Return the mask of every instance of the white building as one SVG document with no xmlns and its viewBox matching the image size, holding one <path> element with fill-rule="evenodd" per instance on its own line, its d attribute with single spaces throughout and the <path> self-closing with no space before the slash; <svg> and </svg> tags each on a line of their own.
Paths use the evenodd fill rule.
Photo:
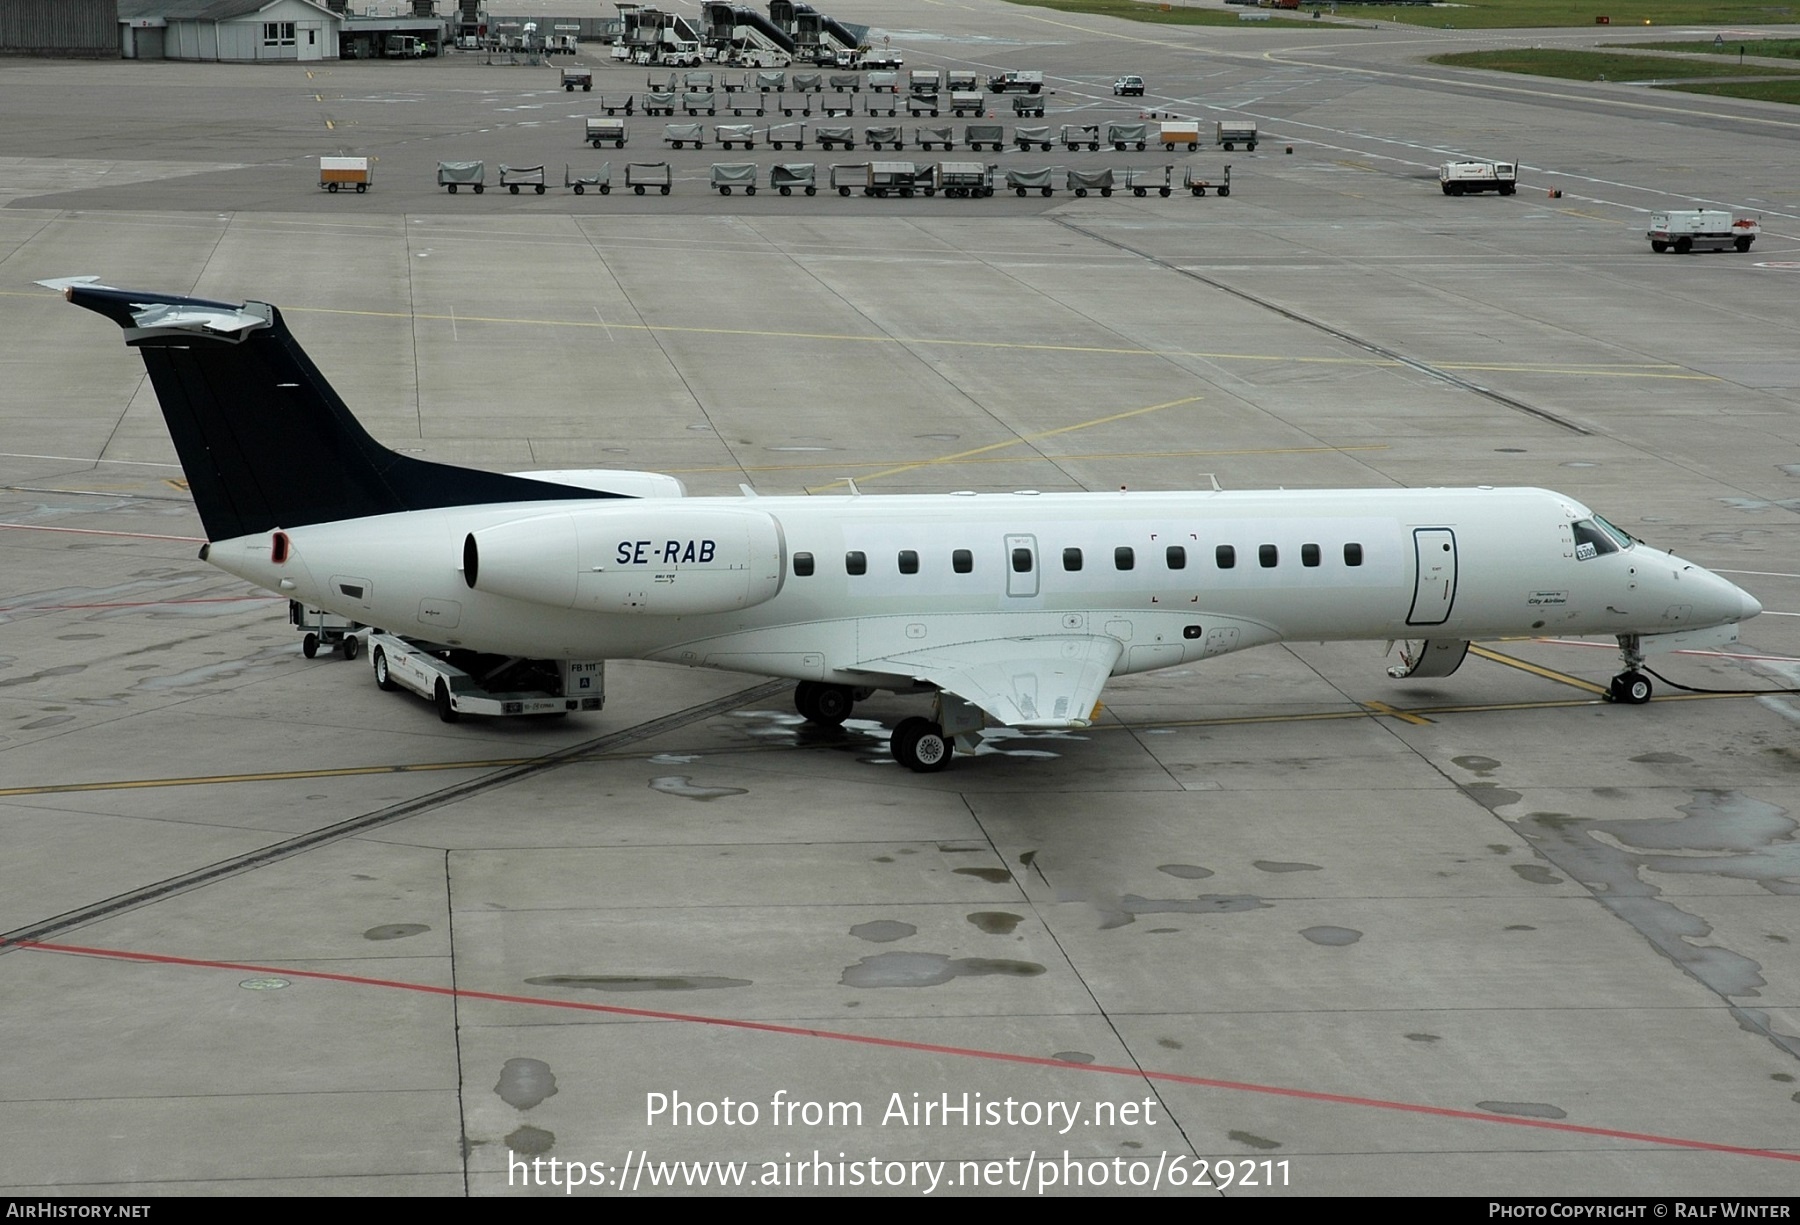
<svg viewBox="0 0 1800 1225">
<path fill-rule="evenodd" d="M 122 55 L 126 58 L 162 58 L 186 60 L 259 62 L 307 61 L 338 58 L 343 16 L 312 0 L 118 0 Z"/>
</svg>

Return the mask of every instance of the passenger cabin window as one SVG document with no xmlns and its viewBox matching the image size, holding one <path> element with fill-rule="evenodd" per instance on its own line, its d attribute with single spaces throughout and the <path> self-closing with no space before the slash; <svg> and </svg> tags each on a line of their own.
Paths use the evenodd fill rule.
<svg viewBox="0 0 1800 1225">
<path fill-rule="evenodd" d="M 1260 545 L 1258 550 L 1259 564 L 1264 568 L 1273 568 L 1277 566 L 1279 560 L 1277 547 L 1271 544 Z"/>
<path fill-rule="evenodd" d="M 901 550 L 898 554 L 898 569 L 901 574 L 911 575 L 919 573 L 919 554 L 913 550 Z"/>
<path fill-rule="evenodd" d="M 1135 565 L 1135 557 L 1134 550 L 1127 546 L 1115 547 L 1114 554 L 1115 569 L 1121 571 L 1128 571 L 1133 569 Z"/>
<path fill-rule="evenodd" d="M 1065 571 L 1074 572 L 1082 570 L 1083 566 L 1083 554 L 1081 548 L 1069 547 L 1062 550 L 1062 563 Z"/>
<path fill-rule="evenodd" d="M 973 556 L 971 551 L 967 549 L 957 549 L 953 551 L 952 559 L 954 573 L 963 574 L 971 573 L 973 569 Z"/>
<path fill-rule="evenodd" d="M 1166 548 L 1166 565 L 1169 570 L 1181 570 L 1186 568 L 1186 549 L 1182 546 L 1173 545 Z"/>
<path fill-rule="evenodd" d="M 1582 520 L 1572 524 L 1576 560 L 1588 560 L 1601 555 L 1619 551 L 1619 544 L 1591 520 Z"/>
<path fill-rule="evenodd" d="M 1318 567 L 1321 562 L 1320 547 L 1316 544 L 1303 544 L 1301 550 L 1301 559 L 1304 567 Z"/>
<path fill-rule="evenodd" d="M 811 577 L 815 571 L 815 563 L 814 556 L 809 552 L 800 552 L 793 555 L 793 571 L 796 576 L 803 577 Z"/>
<path fill-rule="evenodd" d="M 1344 564 L 1348 567 L 1360 567 L 1363 563 L 1363 546 L 1358 543 L 1346 543 L 1343 547 Z"/>
<path fill-rule="evenodd" d="M 861 551 L 848 551 L 845 558 L 846 572 L 851 575 L 864 575 L 867 571 L 867 561 L 866 554 Z"/>
<path fill-rule="evenodd" d="M 1219 569 L 1231 569 L 1235 567 L 1235 548 L 1230 545 L 1218 545 L 1215 550 L 1215 556 L 1216 564 Z"/>
<path fill-rule="evenodd" d="M 1022 574 L 1031 572 L 1033 567 L 1032 550 L 1026 547 L 1017 547 L 1011 550 L 1011 565 L 1013 572 Z"/>
</svg>

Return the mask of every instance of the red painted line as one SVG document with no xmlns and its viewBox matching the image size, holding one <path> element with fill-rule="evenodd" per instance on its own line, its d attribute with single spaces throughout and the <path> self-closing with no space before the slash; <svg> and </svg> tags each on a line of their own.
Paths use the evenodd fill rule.
<svg viewBox="0 0 1800 1225">
<path fill-rule="evenodd" d="M 285 600 L 285 597 L 270 595 L 243 595 L 232 597 L 204 597 L 122 602 L 104 602 L 46 605 L 0 606 L 0 613 L 28 611 L 91 610 L 115 608 L 136 608 L 229 602 Z"/>
<path fill-rule="evenodd" d="M 343 974 L 30 941 L 0 942 L 28 950 L 120 960 L 224 970 L 388 988 L 449 997 L 705 1025 L 789 1036 L 839 1041 L 884 1048 L 1145 1079 L 1154 1082 L 1176 1084 L 1526 1128 L 1800 1163 L 1800 1154 L 1629 1131 L 1355 1096 L 1109 1065 L 1073 1063 L 1050 1058 L 728 1018 L 454 988 Z"/>
<path fill-rule="evenodd" d="M 52 532 L 128 538 L 176 541 L 191 543 L 205 543 L 205 538 L 197 537 L 89 529 L 8 523 L 0 522 L 0 529 Z"/>
</svg>

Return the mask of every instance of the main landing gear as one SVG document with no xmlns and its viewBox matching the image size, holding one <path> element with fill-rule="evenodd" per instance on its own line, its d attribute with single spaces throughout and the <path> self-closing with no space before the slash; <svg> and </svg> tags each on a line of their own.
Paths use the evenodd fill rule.
<svg viewBox="0 0 1800 1225">
<path fill-rule="evenodd" d="M 797 684 L 794 697 L 795 709 L 810 723 L 828 727 L 840 726 L 852 713 L 858 693 L 849 686 L 807 681 Z"/>
<path fill-rule="evenodd" d="M 914 716 L 902 720 L 895 726 L 890 741 L 890 750 L 896 762 L 914 772 L 927 773 L 941 771 L 949 765 L 954 753 L 954 739 L 946 734 L 938 723 L 924 717 Z"/>
<path fill-rule="evenodd" d="M 910 717 L 899 721 L 890 737 L 890 750 L 895 761 L 913 772 L 928 773 L 940 771 L 949 765 L 954 754 L 956 735 L 978 733 L 984 722 L 980 710 L 952 695 L 938 694 L 934 718 Z M 830 683 L 804 681 L 795 686 L 794 707 L 810 723 L 825 727 L 839 727 L 851 714 L 857 701 L 870 696 L 871 690 Z"/>
<path fill-rule="evenodd" d="M 1612 678 L 1609 688 L 1610 701 L 1627 704 L 1645 704 L 1651 699 L 1653 687 L 1648 677 L 1641 670 L 1645 658 L 1640 649 L 1639 635 L 1618 635 L 1622 663 L 1626 670 Z"/>
</svg>

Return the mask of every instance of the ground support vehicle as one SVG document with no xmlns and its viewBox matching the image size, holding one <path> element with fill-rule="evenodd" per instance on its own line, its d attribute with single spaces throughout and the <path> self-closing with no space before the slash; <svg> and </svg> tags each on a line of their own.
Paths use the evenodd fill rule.
<svg viewBox="0 0 1800 1225">
<path fill-rule="evenodd" d="M 288 603 L 288 615 L 290 624 L 304 631 L 302 642 L 302 653 L 307 659 L 315 658 L 322 645 L 328 650 L 337 649 L 345 660 L 355 659 L 361 644 L 356 636 L 357 632 L 365 628 L 363 624 L 316 607 L 306 605 L 291 599 Z"/>
<path fill-rule="evenodd" d="M 1021 151 L 1028 151 L 1033 144 L 1038 145 L 1042 151 L 1049 151 L 1053 144 L 1049 126 L 1026 127 L 1020 126 L 1015 128 L 1014 141 Z"/>
<path fill-rule="evenodd" d="M 1016 117 L 1033 117 L 1042 118 L 1045 114 L 1045 99 L 1040 95 L 1015 95 L 1012 99 L 1012 109 Z"/>
<path fill-rule="evenodd" d="M 622 148 L 628 138 L 628 129 L 623 119 L 605 118 L 587 118 L 585 126 L 586 140 L 593 148 L 598 149 L 604 144 L 610 144 L 616 148 Z"/>
<path fill-rule="evenodd" d="M 781 150 L 787 144 L 791 143 L 796 150 L 804 149 L 807 124 L 796 122 L 769 126 L 766 131 L 766 138 L 774 149 Z"/>
<path fill-rule="evenodd" d="M 788 197 L 796 189 L 801 189 L 806 196 L 814 196 L 817 191 L 815 163 L 776 163 L 770 167 L 769 187 Z"/>
<path fill-rule="evenodd" d="M 754 149 L 756 133 L 755 125 L 721 124 L 714 127 L 715 135 L 722 148 L 729 150 L 737 143 L 742 143 L 746 150 Z"/>
<path fill-rule="evenodd" d="M 636 195 L 644 195 L 647 188 L 656 187 L 661 195 L 670 195 L 672 183 L 671 171 L 668 162 L 649 163 L 627 163 L 625 180 L 626 184 Z"/>
<path fill-rule="evenodd" d="M 1222 180 L 1216 184 L 1197 176 L 1192 167 L 1184 168 L 1183 187 L 1196 197 L 1206 196 L 1208 188 L 1214 189 L 1219 197 L 1228 197 L 1231 193 L 1231 166 L 1225 165 Z"/>
<path fill-rule="evenodd" d="M 1097 151 L 1099 147 L 1099 125 L 1086 125 L 1066 124 L 1060 128 L 1060 142 L 1066 150 L 1075 151 L 1084 146 L 1090 151 Z"/>
<path fill-rule="evenodd" d="M 663 140 L 673 148 L 680 149 L 691 143 L 696 150 L 704 147 L 703 129 L 701 124 L 673 123 L 665 126 Z"/>
<path fill-rule="evenodd" d="M 1112 89 L 1114 96 L 1133 96 L 1142 97 L 1145 92 L 1145 82 L 1141 76 L 1132 75 L 1118 77 L 1113 84 Z"/>
<path fill-rule="evenodd" d="M 994 193 L 992 168 L 981 162 L 954 162 L 946 161 L 935 164 L 934 186 L 947 197 L 968 198 L 991 197 Z"/>
<path fill-rule="evenodd" d="M 1489 161 L 1472 160 L 1447 162 L 1440 166 L 1439 176 L 1442 193 L 1446 195 L 1459 195 L 1493 191 L 1503 195 L 1515 195 L 1517 178 L 1515 164 Z"/>
<path fill-rule="evenodd" d="M 1044 81 L 1043 71 L 1032 70 L 1016 70 L 993 75 L 988 78 L 988 87 L 991 92 L 998 93 L 1021 92 L 1035 94 L 1042 92 Z"/>
<path fill-rule="evenodd" d="M 855 149 L 854 129 L 847 125 L 820 125 L 814 126 L 814 137 L 823 149 L 830 151 L 840 144 L 847 150 Z"/>
<path fill-rule="evenodd" d="M 1104 197 L 1109 197 L 1112 193 L 1114 182 L 1114 173 L 1110 167 L 1097 170 L 1067 169 L 1066 187 L 1077 197 L 1084 197 L 1092 190 L 1096 190 Z"/>
<path fill-rule="evenodd" d="M 944 126 L 915 128 L 915 142 L 924 150 L 929 151 L 937 144 L 941 144 L 946 152 L 954 149 L 953 129 L 949 124 Z"/>
<path fill-rule="evenodd" d="M 586 92 L 591 92 L 593 85 L 592 69 L 586 68 L 564 68 L 561 73 L 561 84 L 566 92 L 573 92 L 577 87 Z"/>
<path fill-rule="evenodd" d="M 605 111 L 609 116 L 622 112 L 628 116 L 634 114 L 635 104 L 635 95 L 627 94 L 622 99 L 616 96 L 609 98 L 604 95 L 598 100 L 599 107 Z"/>
<path fill-rule="evenodd" d="M 861 75 L 856 73 L 848 74 L 830 74 L 827 82 L 835 93 L 849 92 L 854 93 L 860 92 L 862 81 Z"/>
<path fill-rule="evenodd" d="M 321 189 L 334 194 L 342 190 L 352 190 L 365 194 L 372 181 L 371 159 L 366 157 L 322 156 L 320 160 L 320 174 L 319 185 Z"/>
<path fill-rule="evenodd" d="M 899 53 L 888 50 L 869 50 L 864 56 L 862 61 L 864 68 L 897 69 L 903 66 L 903 56 Z"/>
<path fill-rule="evenodd" d="M 1677 210 L 1653 213 L 1647 236 L 1653 251 L 1659 254 L 1671 249 L 1680 255 L 1696 250 L 1715 250 L 1734 249 L 1740 253 L 1749 251 L 1760 231 L 1760 221 L 1747 217 L 1735 217 L 1727 210 Z"/>
<path fill-rule="evenodd" d="M 470 186 L 477 195 L 484 191 L 485 163 L 481 161 L 439 161 L 437 168 L 437 184 L 446 187 L 448 194 L 455 194 L 460 186 Z"/>
<path fill-rule="evenodd" d="M 601 164 L 598 170 L 585 171 L 579 174 L 573 173 L 571 167 L 565 165 L 564 187 L 570 189 L 577 195 L 584 194 L 587 188 L 596 188 L 600 194 L 610 194 L 610 161 Z"/>
<path fill-rule="evenodd" d="M 1022 197 L 1034 190 L 1047 197 L 1054 194 L 1054 167 L 1043 167 L 1034 169 L 1010 169 L 1006 171 L 1005 184 L 1018 196 Z"/>
<path fill-rule="evenodd" d="M 896 152 L 904 149 L 902 128 L 897 125 L 868 126 L 864 130 L 865 138 L 872 149 L 879 151 L 886 145 L 891 145 Z"/>
<path fill-rule="evenodd" d="M 866 82 L 871 92 L 893 94 L 898 91 L 898 73 L 891 71 L 875 71 L 868 74 Z"/>
<path fill-rule="evenodd" d="M 710 183 L 723 196 L 730 196 L 734 187 L 741 187 L 746 195 L 755 195 L 757 188 L 758 166 L 754 163 L 742 162 L 738 163 L 712 163 L 710 170 Z"/>
<path fill-rule="evenodd" d="M 682 102 L 684 113 L 689 116 L 696 116 L 703 113 L 710 116 L 716 114 L 716 95 L 711 91 L 687 91 L 683 93 Z"/>
<path fill-rule="evenodd" d="M 964 139 L 972 151 L 977 150 L 984 144 L 990 146 L 994 152 L 1001 152 L 1006 144 L 1004 124 L 971 124 L 965 125 Z"/>
<path fill-rule="evenodd" d="M 1149 125 L 1144 122 L 1115 122 L 1108 123 L 1106 133 L 1106 143 L 1110 143 L 1115 151 L 1123 151 L 1129 147 L 1133 147 L 1138 151 L 1143 151 L 1147 146 Z"/>
<path fill-rule="evenodd" d="M 758 92 L 741 92 L 727 95 L 724 105 L 733 116 L 740 117 L 747 113 L 757 116 L 766 115 L 766 103 L 763 95 Z"/>
<path fill-rule="evenodd" d="M 949 99 L 950 110 L 954 116 L 960 118 L 966 115 L 980 117 L 984 115 L 986 106 L 986 95 L 978 91 L 951 91 Z"/>
<path fill-rule="evenodd" d="M 869 177 L 870 163 L 835 164 L 830 167 L 829 176 L 830 186 L 841 196 L 846 197 L 851 195 L 853 189 L 866 189 Z"/>
<path fill-rule="evenodd" d="M 675 112 L 675 96 L 673 92 L 659 91 L 650 91 L 643 96 L 642 109 L 647 116 L 665 115 L 672 116 Z"/>
<path fill-rule="evenodd" d="M 1173 151 L 1179 146 L 1184 145 L 1189 152 L 1198 151 L 1201 141 L 1200 126 L 1197 120 L 1170 120 L 1161 122 L 1159 126 L 1159 139 L 1165 151 Z"/>
<path fill-rule="evenodd" d="M 755 74 L 755 86 L 758 92 L 784 92 L 786 88 L 787 76 L 786 71 L 760 71 Z"/>
<path fill-rule="evenodd" d="M 823 79 L 822 74 L 796 72 L 791 75 L 791 84 L 794 91 L 799 93 L 822 92 L 823 88 Z"/>
<path fill-rule="evenodd" d="M 536 194 L 543 195 L 546 190 L 545 166 L 541 164 L 531 167 L 511 167 L 502 163 L 499 167 L 501 186 L 506 187 L 510 194 L 517 195 L 522 187 L 534 188 Z"/>
<path fill-rule="evenodd" d="M 1238 143 L 1243 143 L 1248 151 L 1254 152 L 1258 137 L 1255 121 L 1245 120 L 1222 120 L 1215 123 L 1215 140 L 1227 151 L 1233 150 Z"/>
<path fill-rule="evenodd" d="M 1160 196 L 1166 198 L 1172 194 L 1172 166 L 1163 166 L 1161 170 L 1160 181 L 1155 168 L 1126 168 L 1124 172 L 1124 185 L 1135 197 L 1144 198 L 1153 190 Z"/>
<path fill-rule="evenodd" d="M 927 194 L 935 194 L 935 185 L 932 168 L 908 161 L 872 161 L 868 166 L 867 183 L 864 190 L 865 195 L 882 198 L 891 194 L 910 199 L 922 186 Z"/>
<path fill-rule="evenodd" d="M 600 711 L 604 704 L 604 662 L 595 661 L 526 660 L 453 649 L 375 630 L 368 635 L 372 669 L 378 686 L 384 691 L 409 690 L 434 702 L 440 719 L 453 723 L 465 714 L 490 716 L 561 715 L 576 711 Z"/>
<path fill-rule="evenodd" d="M 937 117 L 939 113 L 939 95 L 935 93 L 914 93 L 909 94 L 906 105 L 909 117 L 916 118 L 924 116 Z"/>
</svg>

